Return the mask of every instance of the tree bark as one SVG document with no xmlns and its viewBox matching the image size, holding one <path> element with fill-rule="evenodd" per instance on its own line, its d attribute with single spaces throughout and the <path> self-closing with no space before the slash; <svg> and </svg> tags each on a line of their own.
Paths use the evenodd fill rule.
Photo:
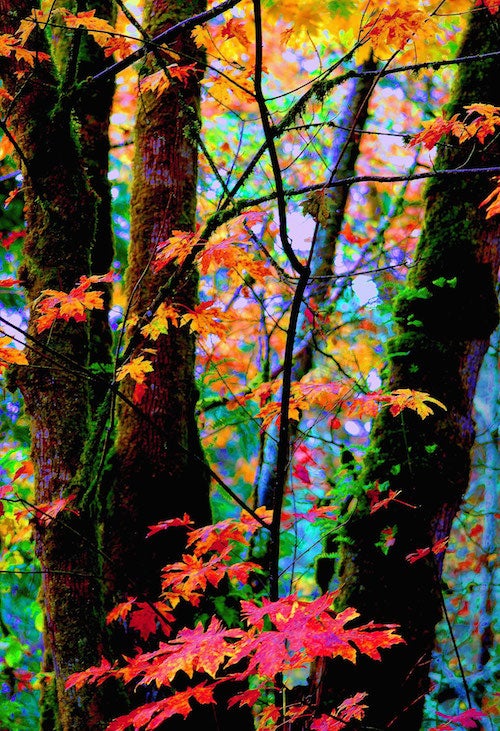
<svg viewBox="0 0 500 731">
<path fill-rule="evenodd" d="M 194 377 L 195 350 L 193 334 L 186 328 L 172 328 L 153 342 L 140 336 L 131 356 L 137 356 L 145 346 L 156 351 L 148 355 L 154 368 L 141 401 L 133 408 L 125 404 L 120 405 L 113 480 L 104 532 L 105 551 L 112 559 L 106 568 L 109 607 L 126 595 L 141 596 L 156 602 L 160 592 L 161 570 L 165 564 L 176 559 L 183 547 L 184 533 L 161 532 L 146 541 L 147 527 L 163 520 L 188 513 L 198 525 L 210 522 L 209 478 L 198 435 L 194 409 L 198 397 Z M 197 171 L 197 143 L 190 130 L 199 108 L 199 75 L 190 77 L 185 86 L 173 81 L 169 89 L 160 95 L 148 90 L 140 95 L 137 112 L 133 186 L 131 206 L 131 239 L 126 285 L 131 320 L 144 316 L 159 290 L 174 272 L 172 266 L 155 274 L 150 266 L 158 246 L 176 230 L 192 231 L 195 225 Z M 184 18 L 204 10 L 204 2 L 169 2 L 153 0 L 145 4 L 144 30 L 149 38 Z M 185 268 L 176 278 L 176 284 L 168 291 L 168 300 L 188 310 L 197 304 L 197 274 L 193 268 Z M 199 57 L 188 34 L 175 40 L 173 51 L 180 56 L 179 65 L 186 64 Z M 141 79 L 160 69 L 155 55 L 150 53 L 140 71 Z M 158 50 L 163 67 L 172 62 L 171 57 Z M 133 388 L 124 386 L 125 395 L 132 399 Z"/>
<path fill-rule="evenodd" d="M 408 388 L 427 392 L 447 405 L 446 413 L 436 406 L 434 415 L 423 419 L 406 409 L 395 418 L 385 408 L 374 422 L 369 453 L 366 458 L 355 511 L 346 526 L 338 574 L 340 587 L 337 607 L 354 606 L 364 619 L 399 624 L 405 643 L 383 654 L 382 664 L 361 657 L 355 666 L 337 660 L 315 670 L 315 689 L 321 704 L 330 708 L 358 691 L 367 692 L 368 711 L 362 725 L 372 728 L 411 731 L 420 730 L 424 698 L 429 688 L 429 665 L 435 637 L 435 625 L 441 614 L 440 578 L 443 554 L 409 563 L 407 555 L 449 536 L 452 521 L 459 507 L 469 480 L 470 452 L 474 439 L 472 405 L 479 369 L 499 316 L 495 286 L 500 258 L 498 217 L 487 220 L 479 206 L 492 189 L 488 177 L 457 178 L 434 178 L 427 188 L 425 222 L 408 285 L 397 298 L 394 315 L 398 331 L 388 346 L 387 389 Z M 464 105 L 479 102 L 500 104 L 499 63 L 497 58 L 472 62 L 458 68 L 449 114 L 462 113 Z M 456 139 L 448 139 L 438 154 L 436 169 L 456 169 L 465 163 L 486 166 L 499 157 L 498 138 L 484 146 L 475 141 L 459 146 Z M 459 55 L 499 51 L 498 13 L 493 17 L 487 10 L 474 10 Z M 366 490 L 378 490 L 382 499 L 391 490 L 400 492 L 387 508 L 370 513 Z M 396 527 L 395 544 L 380 550 L 384 529 Z"/>
<path fill-rule="evenodd" d="M 48 288 L 69 291 L 83 274 L 89 274 L 95 237 L 97 197 L 91 185 L 79 144 L 79 131 L 73 120 L 69 90 L 61 80 L 52 60 L 36 61 L 33 70 L 18 78 L 16 61 L 3 58 L 0 68 L 5 88 L 14 98 L 9 110 L 8 124 L 17 142 L 24 182 L 26 235 L 19 278 L 26 290 L 30 313 L 27 354 L 30 366 L 12 371 L 10 385 L 21 389 L 30 419 L 32 443 L 31 454 L 35 470 L 35 502 L 47 504 L 74 494 L 70 510 L 64 510 L 54 520 L 44 520 L 43 513 L 35 512 L 36 549 L 43 576 L 42 594 L 45 616 L 46 669 L 53 668 L 55 679 L 54 687 L 44 695 L 41 724 L 44 729 L 75 730 L 105 728 L 109 712 L 113 715 L 113 704 L 103 691 L 85 687 L 78 691 L 66 691 L 64 685 L 69 674 L 99 662 L 103 649 L 103 608 L 95 520 L 86 501 L 82 502 L 86 486 L 80 485 L 76 475 L 82 467 L 82 455 L 90 430 L 90 390 L 85 372 L 90 356 L 90 329 L 87 323 L 56 322 L 49 331 L 38 335 L 36 304 L 41 292 Z M 38 3 L 1 0 L 0 5 L 1 30 L 11 34 Z M 42 32 L 34 31 L 27 44 L 38 51 L 51 52 Z"/>
</svg>

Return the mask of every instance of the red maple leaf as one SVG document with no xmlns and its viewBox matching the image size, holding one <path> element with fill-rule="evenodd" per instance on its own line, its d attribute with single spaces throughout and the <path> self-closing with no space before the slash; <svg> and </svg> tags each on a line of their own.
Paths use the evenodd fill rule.
<svg viewBox="0 0 500 731">
<path fill-rule="evenodd" d="M 215 685 L 208 686 L 203 682 L 194 687 L 180 692 L 168 698 L 141 706 L 130 713 L 116 719 L 107 727 L 107 731 L 125 731 L 132 726 L 134 730 L 140 729 L 146 726 L 148 730 L 156 729 L 166 720 L 177 714 L 186 719 L 192 709 L 189 701 L 192 699 L 201 704 L 214 703 L 213 692 Z"/>
</svg>

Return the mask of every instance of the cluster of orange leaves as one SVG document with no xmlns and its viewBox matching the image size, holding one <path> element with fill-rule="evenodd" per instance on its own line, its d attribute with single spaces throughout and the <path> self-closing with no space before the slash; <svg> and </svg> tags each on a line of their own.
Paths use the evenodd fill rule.
<svg viewBox="0 0 500 731">
<path fill-rule="evenodd" d="M 2 34 L 0 37 L 0 56 L 9 57 L 13 54 L 17 62 L 21 61 L 31 68 L 34 66 L 35 61 L 44 61 L 49 60 L 48 54 L 29 50 L 24 48 L 22 40 L 15 35 L 7 34 Z M 12 100 L 12 96 L 2 87 L 0 90 L 0 97 L 10 101 Z"/>
<path fill-rule="evenodd" d="M 455 114 L 449 119 L 445 119 L 442 115 L 434 119 L 423 123 L 424 130 L 413 137 L 410 143 L 410 147 L 422 143 L 426 149 L 432 149 L 444 135 L 452 135 L 457 138 L 460 144 L 475 138 L 483 145 L 488 136 L 495 134 L 500 126 L 500 108 L 490 104 L 476 103 L 464 107 L 466 114 L 462 120 L 459 114 Z M 486 207 L 486 219 L 490 218 L 500 213 L 500 177 L 495 177 L 496 188 L 492 192 L 479 206 Z"/>
<path fill-rule="evenodd" d="M 258 575 L 261 567 L 251 562 L 236 560 L 233 549 L 248 546 L 252 535 L 270 521 L 270 511 L 260 508 L 255 517 L 244 513 L 239 519 L 228 519 L 211 526 L 193 530 L 188 516 L 163 522 L 150 528 L 150 535 L 167 528 L 184 526 L 187 531 L 187 551 L 179 562 L 166 566 L 162 578 L 163 593 L 160 601 L 154 605 L 131 598 L 114 609 L 108 616 L 108 621 L 128 622 L 144 640 L 155 634 L 158 638 L 158 649 L 145 653 L 140 650 L 122 666 L 112 665 L 104 657 L 101 664 L 70 676 L 65 686 L 81 688 L 87 682 L 103 683 L 109 677 L 119 677 L 125 682 L 173 690 L 171 694 L 157 701 L 144 705 L 113 721 L 107 731 L 123 731 L 130 728 L 152 730 L 177 713 L 186 719 L 192 709 L 193 700 L 201 704 L 214 703 L 214 691 L 221 683 L 241 683 L 252 679 L 251 688 L 235 695 L 229 704 L 255 706 L 264 693 L 278 687 L 280 675 L 306 668 L 315 658 L 339 656 L 354 664 L 361 653 L 375 660 L 381 660 L 380 651 L 402 642 L 394 625 L 378 625 L 370 622 L 356 626 L 357 612 L 350 607 L 337 614 L 332 609 L 335 593 L 331 592 L 312 600 L 305 600 L 294 594 L 276 600 L 240 600 L 241 625 L 232 629 L 214 616 L 205 627 L 200 621 L 194 628 L 184 628 L 171 638 L 172 611 L 182 600 L 197 607 L 208 586 L 217 587 L 223 578 L 236 585 L 245 585 L 250 575 Z M 329 715 L 313 718 L 315 710 L 306 705 L 292 705 L 284 711 L 286 719 L 310 718 L 314 731 L 338 731 L 351 718 L 363 718 L 365 693 L 359 693 L 345 701 Z M 258 719 L 258 729 L 263 729 L 283 711 L 273 704 L 267 705 Z M 193 681 L 192 686 L 181 692 L 175 692 L 173 685 L 180 672 Z"/>
<path fill-rule="evenodd" d="M 433 18 L 421 8 L 415 7 L 415 0 L 390 0 L 381 7 L 375 7 L 368 20 L 361 29 L 361 35 L 364 40 L 369 40 L 376 56 L 380 58 L 389 57 L 396 52 L 402 50 L 406 44 L 418 35 L 421 41 L 436 36 L 436 24 Z"/>
<path fill-rule="evenodd" d="M 102 310 L 104 306 L 102 292 L 94 291 L 88 291 L 92 284 L 108 282 L 113 282 L 113 276 L 111 272 L 104 275 L 81 276 L 78 284 L 67 293 L 62 291 L 49 289 L 43 290 L 36 304 L 38 310 L 40 314 L 36 323 L 38 334 L 50 328 L 56 320 L 63 320 L 67 322 L 72 319 L 79 323 L 86 320 L 88 310 Z"/>
<path fill-rule="evenodd" d="M 108 21 L 95 16 L 95 9 L 81 12 L 74 14 L 65 8 L 52 6 L 48 11 L 33 9 L 30 15 L 22 21 L 16 35 L 23 47 L 32 33 L 37 27 L 43 30 L 52 23 L 56 24 L 62 22 L 70 29 L 85 28 L 98 45 L 102 47 L 107 57 L 115 53 L 121 58 L 125 58 L 132 50 L 129 39 L 119 35 Z"/>
<path fill-rule="evenodd" d="M 377 391 L 365 394 L 353 394 L 348 384 L 341 382 L 322 382 L 305 381 L 292 383 L 287 415 L 293 420 L 300 420 L 303 411 L 319 408 L 326 412 L 338 413 L 342 409 L 348 417 L 365 418 L 373 418 L 378 412 L 380 405 L 388 406 L 391 414 L 396 417 L 405 407 L 413 410 L 423 419 L 434 413 L 429 404 L 433 404 L 445 410 L 445 405 L 427 393 L 411 389 L 397 389 L 389 393 Z M 256 417 L 262 419 L 262 430 L 266 430 L 275 420 L 279 421 L 282 405 L 279 400 L 270 400 L 272 393 L 278 391 L 278 384 L 265 383 L 249 393 L 233 398 L 233 407 L 243 404 L 251 398 L 259 401 L 261 405 Z M 341 426 L 337 419 L 333 426 Z"/>
</svg>

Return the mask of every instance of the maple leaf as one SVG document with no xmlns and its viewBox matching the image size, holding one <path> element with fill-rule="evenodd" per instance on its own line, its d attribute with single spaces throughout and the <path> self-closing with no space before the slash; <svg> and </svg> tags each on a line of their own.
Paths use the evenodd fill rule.
<svg viewBox="0 0 500 731">
<path fill-rule="evenodd" d="M 25 45 L 33 30 L 37 28 L 44 30 L 49 21 L 50 13 L 40 10 L 32 9 L 31 14 L 22 20 L 16 34 L 20 41 L 21 45 Z"/>
<path fill-rule="evenodd" d="M 431 553 L 431 548 L 421 548 L 412 553 L 411 553 L 406 556 L 406 560 L 411 564 L 412 564 L 421 559 L 427 556 Z"/>
<path fill-rule="evenodd" d="M 177 64 L 172 64 L 167 66 L 167 70 L 170 77 L 179 80 L 185 87 L 188 84 L 190 76 L 195 75 L 197 71 L 197 67 L 196 63 L 192 63 L 185 65 L 180 66 Z"/>
<path fill-rule="evenodd" d="M 105 275 L 80 276 L 79 284 L 68 293 L 51 289 L 43 290 L 36 302 L 37 309 L 41 313 L 36 322 L 37 332 L 42 332 L 51 326 L 58 318 L 67 321 L 73 319 L 77 322 L 85 321 L 87 310 L 104 309 L 103 294 L 97 291 L 87 291 L 92 284 L 112 281 L 112 272 Z"/>
<path fill-rule="evenodd" d="M 19 44 L 19 39 L 14 36 L 10 34 L 2 34 L 0 37 L 0 56 L 10 56 L 11 52 L 14 50 L 15 46 Z"/>
<path fill-rule="evenodd" d="M 0 336 L 0 371 L 8 366 L 13 364 L 22 365 L 29 365 L 25 354 L 14 346 L 9 345 L 13 342 L 11 337 L 6 336 Z"/>
<path fill-rule="evenodd" d="M 393 501 L 406 506 L 415 510 L 416 506 L 397 499 L 398 495 L 401 495 L 401 490 L 396 491 L 389 489 L 387 497 L 381 499 L 379 490 L 368 490 L 367 495 L 371 501 L 370 510 L 371 515 L 381 508 L 386 508 Z"/>
<path fill-rule="evenodd" d="M 170 79 L 162 68 L 160 70 L 141 78 L 139 84 L 140 92 L 144 93 L 148 91 L 154 92 L 158 96 L 159 96 L 170 87 Z"/>
<path fill-rule="evenodd" d="M 169 238 L 158 245 L 155 258 L 152 264 L 153 270 L 157 272 L 173 261 L 180 267 L 191 253 L 194 247 L 200 243 L 201 237 L 201 232 L 199 228 L 196 232 L 178 230 L 174 230 Z"/>
<path fill-rule="evenodd" d="M 467 112 L 464 120 L 455 123 L 452 132 L 458 139 L 460 144 L 472 138 L 476 137 L 483 144 L 487 136 L 495 133 L 496 129 L 500 124 L 500 108 L 490 104 L 476 103 L 463 107 Z"/>
<path fill-rule="evenodd" d="M 153 634 L 156 634 L 159 629 L 167 636 L 172 632 L 169 623 L 174 621 L 174 617 L 167 609 L 167 605 L 160 602 L 153 605 L 146 602 L 139 602 L 134 605 L 138 608 L 130 610 L 129 628 L 139 631 L 141 639 L 146 640 Z"/>
<path fill-rule="evenodd" d="M 240 629 L 226 629 L 218 619 L 213 616 L 206 631 L 199 622 L 194 629 L 185 628 L 180 631 L 175 639 L 171 640 L 167 643 L 161 643 L 160 649 L 146 655 L 150 665 L 146 667 L 140 658 L 135 658 L 131 663 L 138 662 L 144 675 L 138 684 L 148 684 L 154 682 L 157 686 L 170 685 L 177 673 L 182 671 L 191 679 L 194 672 L 203 672 L 214 678 L 217 671 L 229 656 L 233 655 L 237 646 L 233 641 L 244 638 L 245 633 Z"/>
<path fill-rule="evenodd" d="M 228 701 L 228 707 L 232 707 L 237 704 L 241 706 L 246 705 L 251 707 L 255 705 L 259 699 L 263 688 L 262 685 L 261 687 L 252 689 L 248 689 L 237 694 L 231 697 Z"/>
<path fill-rule="evenodd" d="M 246 31 L 244 22 L 235 18 L 232 18 L 225 23 L 221 30 L 221 36 L 229 38 L 236 38 L 243 47 L 243 48 L 247 49 L 250 43 Z"/>
<path fill-rule="evenodd" d="M 449 134 L 453 129 L 454 125 L 458 118 L 458 113 L 449 120 L 445 120 L 442 116 L 430 121 L 423 122 L 422 126 L 425 127 L 423 131 L 413 136 L 409 143 L 409 146 L 413 146 L 422 143 L 426 149 L 432 149 L 443 136 Z"/>
<path fill-rule="evenodd" d="M 500 9 L 500 0 L 475 0 L 475 7 L 486 7 L 492 15 L 496 14 Z"/>
<path fill-rule="evenodd" d="M 193 521 L 190 518 L 185 512 L 183 518 L 175 518 L 166 520 L 154 525 L 155 526 L 149 526 L 149 531 L 147 537 L 154 535 L 154 534 L 172 527 L 188 527 L 194 525 Z"/>
<path fill-rule="evenodd" d="M 189 325 L 192 332 L 196 332 L 200 335 L 209 337 L 213 336 L 224 337 L 227 332 L 227 317 L 220 307 L 216 306 L 213 300 L 200 303 L 193 309 L 183 314 L 180 318 L 179 326 Z"/>
<path fill-rule="evenodd" d="M 365 698 L 367 694 L 363 692 L 359 692 L 354 696 L 346 699 L 329 715 L 322 714 L 319 718 L 314 720 L 310 727 L 312 731 L 342 731 L 351 720 L 362 720 L 368 707 L 360 702 Z"/>
<path fill-rule="evenodd" d="M 106 624 L 109 624 L 114 621 L 119 620 L 125 620 L 130 612 L 133 606 L 136 601 L 136 597 L 131 597 L 126 602 L 122 602 L 118 604 L 107 614 L 106 619 Z"/>
<path fill-rule="evenodd" d="M 144 355 L 139 355 L 131 360 L 130 362 L 120 367 L 117 372 L 116 379 L 117 382 L 123 380 L 126 376 L 130 376 L 136 383 L 143 384 L 146 378 L 146 374 L 153 371 L 153 365 L 151 361 L 146 359 Z"/>
<path fill-rule="evenodd" d="M 244 511 L 239 519 L 229 519 L 191 531 L 187 540 L 188 546 L 192 546 L 195 554 L 199 556 L 214 551 L 222 555 L 235 544 L 244 546 L 249 545 L 249 537 L 263 526 L 252 516 Z M 272 511 L 260 506 L 255 512 L 264 522 L 270 523 Z"/>
<path fill-rule="evenodd" d="M 67 689 L 74 687 L 78 690 L 82 688 L 86 683 L 96 683 L 99 685 L 105 680 L 113 675 L 113 670 L 114 666 L 106 659 L 103 657 L 99 666 L 93 666 L 85 670 L 71 674 L 66 681 L 65 688 Z"/>
<path fill-rule="evenodd" d="M 33 67 L 35 60 L 42 61 L 49 60 L 49 55 L 42 52 L 25 49 L 23 40 L 18 37 L 8 34 L 2 34 L 0 37 L 0 56 L 10 56 L 13 52 L 17 61 L 23 60 L 31 67 Z M 4 89 L 1 97 L 13 99 Z"/>
<path fill-rule="evenodd" d="M 181 715 L 185 720 L 192 710 L 189 700 L 202 704 L 214 703 L 213 692 L 215 685 L 208 686 L 204 681 L 196 686 L 187 690 L 178 692 L 171 697 L 143 705 L 129 713 L 116 719 L 107 727 L 107 731 L 125 731 L 132 726 L 134 730 L 145 728 L 150 731 L 157 728 L 168 719 L 175 715 Z"/>
<path fill-rule="evenodd" d="M 201 274 L 218 271 L 222 268 L 227 268 L 239 282 L 246 275 L 260 282 L 273 273 L 268 262 L 263 260 L 253 252 L 248 252 L 242 246 L 248 236 L 245 231 L 244 237 L 240 232 L 230 236 L 219 232 L 218 236 L 212 236 L 202 251 L 197 254 L 196 258 L 199 263 Z"/>
<path fill-rule="evenodd" d="M 440 712 L 436 715 L 449 720 L 447 721 L 465 728 L 470 728 L 474 729 L 478 727 L 476 722 L 486 717 L 485 713 L 479 710 L 471 708 L 454 715 L 448 715 Z M 447 722 L 435 727 L 430 728 L 429 731 L 453 731 L 453 727 Z"/>
<path fill-rule="evenodd" d="M 393 416 L 397 415 L 405 408 L 409 408 L 416 411 L 419 416 L 423 419 L 429 415 L 434 413 L 432 409 L 427 405 L 427 402 L 435 404 L 446 411 L 447 410 L 445 405 L 425 392 L 418 391 L 411 389 L 396 389 L 389 394 L 389 399 L 391 404 L 390 411 Z"/>
<path fill-rule="evenodd" d="M 486 220 L 496 215 L 500 214 L 500 177 L 495 177 L 494 180 L 497 184 L 495 189 L 480 203 L 479 208 L 486 206 Z"/>
<path fill-rule="evenodd" d="M 181 314 L 176 306 L 171 304 L 162 303 L 149 323 L 141 328 L 141 333 L 146 337 L 148 337 L 155 342 L 161 334 L 168 334 L 170 325 L 177 327 L 181 316 Z"/>
<path fill-rule="evenodd" d="M 426 38 L 431 37 L 436 28 L 427 14 L 422 10 L 415 8 L 412 0 L 388 0 L 385 7 L 381 10 L 375 10 L 371 17 L 361 30 L 364 35 L 364 39 L 369 39 L 375 53 L 379 58 L 391 56 L 394 51 L 403 49 L 407 42 L 418 34 L 422 35 Z"/>
<path fill-rule="evenodd" d="M 68 28 L 85 28 L 92 37 L 96 43 L 105 49 L 105 55 L 110 55 L 116 50 L 126 57 L 131 51 L 130 42 L 125 37 L 116 38 L 116 32 L 112 25 L 107 21 L 95 16 L 96 10 L 94 9 L 74 14 L 63 8 L 58 10 L 63 17 L 65 23 Z"/>
<path fill-rule="evenodd" d="M 34 468 L 32 460 L 25 460 L 21 465 L 16 471 L 12 479 L 13 482 L 20 477 L 30 476 L 34 474 Z"/>
<path fill-rule="evenodd" d="M 297 400 L 302 399 L 308 406 L 316 406 L 327 411 L 335 410 L 347 395 L 349 387 L 344 384 L 329 381 L 325 382 L 302 381 L 293 383 L 291 387 L 292 394 Z"/>
<path fill-rule="evenodd" d="M 182 597 L 188 600 L 192 593 L 199 593 L 199 589 L 205 590 L 208 582 L 214 586 L 218 585 L 225 574 L 225 567 L 223 563 L 224 556 L 218 555 L 212 556 L 208 561 L 198 556 L 194 556 L 189 554 L 184 554 L 181 561 L 167 565 L 164 570 L 162 584 L 163 588 L 167 590 L 172 587 L 181 592 Z"/>
<path fill-rule="evenodd" d="M 37 521 L 42 525 L 48 525 L 51 521 L 55 519 L 62 510 L 69 509 L 73 514 L 78 515 L 79 511 L 73 508 L 68 508 L 68 504 L 77 496 L 74 493 L 66 498 L 59 499 L 52 502 L 40 503 L 32 507 L 36 512 Z M 25 511 L 20 511 L 20 515 L 24 513 L 28 513 L 32 510 L 27 507 Z"/>
<path fill-rule="evenodd" d="M 434 555 L 438 555 L 444 551 L 448 542 L 448 538 L 444 538 L 437 541 L 432 547 L 420 548 L 416 552 L 408 554 L 406 557 L 407 561 L 412 564 L 421 559 L 427 556 L 432 552 Z"/>
<path fill-rule="evenodd" d="M 261 432 L 266 431 L 275 420 L 279 426 L 280 422 L 282 404 L 280 401 L 273 401 L 263 405 L 255 416 L 261 419 Z M 305 399 L 291 396 L 289 400 L 288 405 L 288 416 L 290 420 L 300 421 L 302 410 L 309 408 L 309 402 Z"/>
<path fill-rule="evenodd" d="M 268 704 L 264 709 L 258 716 L 258 723 L 256 731 L 265 731 L 263 729 L 278 728 L 278 724 L 280 720 L 281 714 L 281 709 L 274 704 Z M 272 726 L 269 726 L 269 722 L 271 722 Z"/>
<path fill-rule="evenodd" d="M 19 280 L 11 277 L 6 278 L 0 279 L 0 287 L 10 288 L 19 284 Z"/>
<path fill-rule="evenodd" d="M 249 663 L 249 670 L 264 675 L 293 670 L 299 668 L 316 657 L 327 657 L 340 656 L 351 662 L 356 662 L 356 650 L 376 660 L 381 660 L 379 650 L 404 641 L 396 634 L 394 625 L 375 625 L 371 623 L 350 629 L 345 626 L 360 615 L 353 609 L 349 608 L 336 615 L 330 609 L 336 594 L 330 592 L 310 602 L 298 599 L 297 595 L 291 595 L 272 603 L 264 597 L 261 608 L 251 601 L 241 601 L 242 615 L 249 626 L 257 631 L 263 628 L 264 617 L 268 616 L 277 631 L 269 633 L 264 631 L 250 640 L 253 656 Z M 272 657 L 266 657 L 265 647 L 272 643 Z M 228 663 L 229 665 L 241 658 L 236 655 Z M 244 648 L 244 654 L 248 654 L 248 648 Z"/>
</svg>

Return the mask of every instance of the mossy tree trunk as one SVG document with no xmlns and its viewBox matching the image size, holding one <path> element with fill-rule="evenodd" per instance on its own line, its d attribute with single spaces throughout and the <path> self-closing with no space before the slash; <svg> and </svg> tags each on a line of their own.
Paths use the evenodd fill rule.
<svg viewBox="0 0 500 731">
<path fill-rule="evenodd" d="M 134 409 L 123 403 L 119 409 L 118 432 L 108 513 L 104 527 L 105 551 L 113 560 L 107 564 L 108 601 L 110 605 L 128 595 L 158 600 L 161 570 L 166 563 L 177 558 L 183 547 L 183 537 L 168 531 L 147 539 L 148 527 L 162 520 L 188 513 L 197 524 L 210 523 L 209 476 L 203 457 L 195 419 L 196 390 L 194 377 L 195 345 L 193 334 L 186 328 L 171 328 L 154 342 L 138 337 L 131 358 L 143 352 L 144 347 L 154 350 L 145 354 L 155 368 L 146 383 L 145 393 Z M 157 247 L 176 230 L 193 231 L 195 224 L 197 174 L 197 144 L 193 124 L 198 123 L 199 99 L 199 80 L 204 68 L 201 63 L 199 73 L 190 75 L 185 84 L 172 80 L 170 88 L 161 94 L 149 91 L 140 94 L 137 113 L 131 208 L 131 239 L 126 285 L 130 308 L 128 316 L 132 322 L 146 313 L 161 287 L 165 286 L 174 270 L 171 266 L 155 274 L 151 266 Z M 190 2 L 151 0 L 145 3 L 144 32 L 151 37 L 205 8 L 203 0 Z M 172 47 L 173 57 L 158 49 L 147 56 L 140 70 L 141 79 L 178 59 L 179 66 L 201 59 L 188 33 L 177 37 Z M 166 299 L 188 311 L 197 304 L 197 273 L 187 266 L 182 272 L 176 271 L 175 283 L 169 290 Z M 133 386 L 124 385 L 125 394 L 131 399 Z"/>
<path fill-rule="evenodd" d="M 435 625 L 441 614 L 440 579 L 443 556 L 431 556 L 410 564 L 406 556 L 449 536 L 453 519 L 459 509 L 469 478 L 471 449 L 475 436 L 472 409 L 479 369 L 499 316 L 495 286 L 500 258 L 498 216 L 487 221 L 480 205 L 493 188 L 488 176 L 465 177 L 458 175 L 433 179 L 427 190 L 425 221 L 409 282 L 394 306 L 397 333 L 388 346 L 387 389 L 408 388 L 427 392 L 447 405 L 447 412 L 435 407 L 435 415 L 423 419 L 406 408 L 397 418 L 384 409 L 374 423 L 370 448 L 359 484 L 356 509 L 347 523 L 338 571 L 340 586 L 339 607 L 354 606 L 364 619 L 399 624 L 405 643 L 383 654 L 382 663 L 360 658 L 356 666 L 336 661 L 316 669 L 315 689 L 322 704 L 330 707 L 359 691 L 367 692 L 366 727 L 396 731 L 418 731 L 421 726 L 424 697 L 429 688 L 429 668 L 435 637 Z M 500 64 L 497 57 L 460 64 L 448 114 L 463 113 L 464 105 L 479 102 L 500 105 Z M 460 145 L 451 137 L 439 150 L 436 169 L 458 169 L 465 164 L 480 167 L 498 163 L 500 147 L 498 138 L 484 146 L 474 141 Z M 459 55 L 471 55 L 499 50 L 499 15 L 476 9 L 472 15 Z M 381 499 L 391 490 L 400 494 L 387 507 L 370 514 L 367 490 L 378 490 Z M 395 532 L 395 544 L 381 551 L 385 529 Z"/>
<path fill-rule="evenodd" d="M 80 486 L 77 476 L 82 467 L 82 455 L 90 431 L 91 391 L 85 372 L 90 360 L 92 330 L 88 323 L 56 322 L 49 332 L 37 333 L 36 302 L 44 288 L 69 291 L 83 274 L 91 273 L 96 230 L 110 214 L 109 206 L 96 190 L 106 178 L 107 164 L 97 155 L 96 148 L 106 145 L 106 120 L 111 102 L 110 89 L 102 102 L 100 131 L 81 128 L 74 119 L 69 85 L 77 79 L 67 76 L 55 53 L 49 60 L 35 61 L 34 69 L 18 77 L 19 67 L 13 58 L 3 59 L 0 69 L 4 86 L 14 99 L 8 106 L 8 123 L 20 151 L 27 230 L 19 278 L 26 290 L 30 313 L 27 348 L 29 366 L 17 368 L 11 375 L 10 385 L 21 388 L 31 425 L 33 463 L 35 470 L 35 502 L 48 504 L 74 494 L 70 510 L 64 510 L 52 521 L 36 515 L 36 548 L 43 575 L 42 594 L 45 616 L 46 669 L 54 669 L 54 685 L 43 694 L 42 728 L 63 731 L 105 728 L 114 707 L 107 696 L 93 688 L 65 691 L 65 681 L 69 674 L 99 662 L 103 651 L 103 604 L 95 518 L 81 501 L 86 485 Z M 38 3 L 21 0 L 0 0 L 0 32 L 12 33 Z M 44 34 L 34 31 L 28 43 L 35 50 L 52 53 Z M 100 172 L 89 175 L 88 169 L 96 163 Z M 95 63 L 99 54 L 93 49 Z"/>
</svg>

